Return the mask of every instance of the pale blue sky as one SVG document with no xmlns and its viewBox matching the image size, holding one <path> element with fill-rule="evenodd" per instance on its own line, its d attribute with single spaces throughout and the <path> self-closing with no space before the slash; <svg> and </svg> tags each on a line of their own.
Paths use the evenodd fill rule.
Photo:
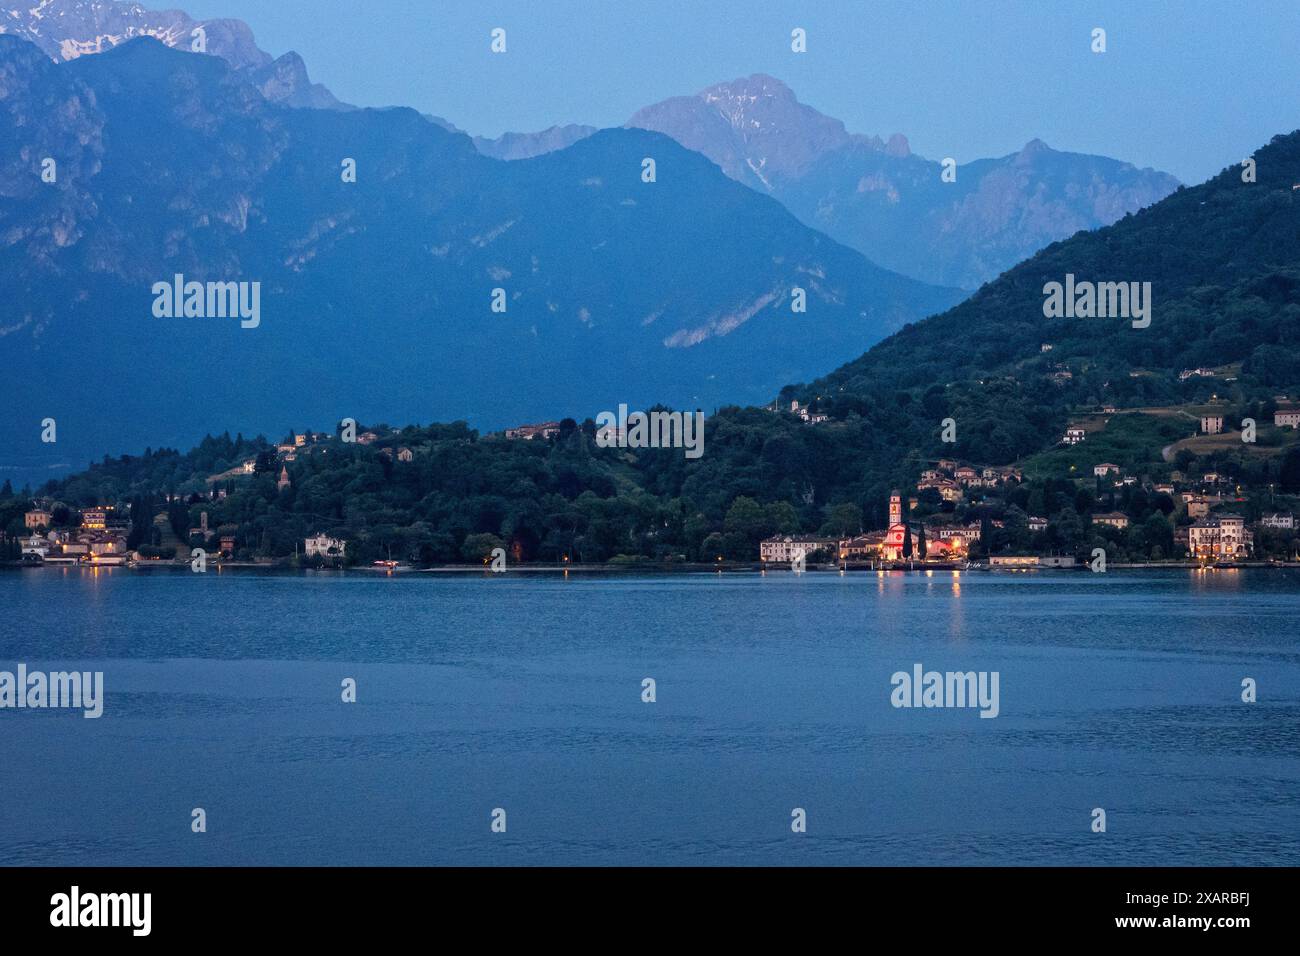
<svg viewBox="0 0 1300 956">
<path fill-rule="evenodd" d="M 179 0 L 176 4 L 198 18 L 233 16 L 249 22 L 263 48 L 277 55 L 293 48 L 304 56 L 312 76 L 346 101 L 364 105 L 407 105 L 443 116 L 472 133 L 495 135 L 507 130 L 530 131 L 566 121 L 618 126 L 640 106 L 754 72 L 767 72 L 789 83 L 801 100 L 844 121 L 852 132 L 907 135 L 914 150 L 932 158 L 954 155 L 960 161 L 1010 153 L 1035 136 L 1060 149 L 1103 154 L 1170 172 L 1187 182 L 1198 182 L 1280 133 L 1300 127 L 1296 68 L 1300 46 L 1300 1 L 1266 0 L 1241 4 L 1164 0 L 1081 2 L 1074 0 L 805 0 L 420 0 Z M 508 30 L 508 54 L 489 53 L 489 31 L 498 25 Z M 809 53 L 792 54 L 788 36 L 796 25 L 808 30 Z M 1090 53 L 1090 32 L 1097 25 L 1107 30 L 1108 52 Z"/>
</svg>

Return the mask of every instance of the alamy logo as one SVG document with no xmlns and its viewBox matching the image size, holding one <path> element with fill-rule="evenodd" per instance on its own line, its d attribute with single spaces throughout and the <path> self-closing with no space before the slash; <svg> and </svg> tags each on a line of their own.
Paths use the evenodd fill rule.
<svg viewBox="0 0 1300 956">
<path fill-rule="evenodd" d="M 103 672 L 28 672 L 26 665 L 20 662 L 16 672 L 0 671 L 0 709 L 11 708 L 81 708 L 86 719 L 100 718 L 103 711 Z"/>
<path fill-rule="evenodd" d="M 999 695 L 1000 672 L 952 672 L 924 671 L 921 663 L 915 663 L 911 673 L 900 671 L 892 675 L 891 684 L 894 688 L 891 694 L 891 702 L 894 708 L 980 708 L 980 718 L 996 718 L 1000 712 Z"/>
<path fill-rule="evenodd" d="M 1076 281 L 1073 273 L 1067 273 L 1064 284 L 1054 281 L 1046 283 L 1043 287 L 1044 300 L 1043 313 L 1046 318 L 1132 318 L 1132 328 L 1146 329 L 1151 323 L 1152 282 L 1106 282 Z"/>
<path fill-rule="evenodd" d="M 698 459 L 703 454 L 704 432 L 704 415 L 700 410 L 693 413 L 660 411 L 628 413 L 628 406 L 620 403 L 617 414 L 607 411 L 599 413 L 595 419 L 597 426 L 596 442 L 599 447 L 638 448 L 683 448 L 687 459 Z"/>
<path fill-rule="evenodd" d="M 51 898 L 50 925 L 56 927 L 129 927 L 136 937 L 148 936 L 151 931 L 151 893 L 81 893 L 78 886 L 73 885 L 68 893 L 56 893 Z"/>
<path fill-rule="evenodd" d="M 240 317 L 240 328 L 251 329 L 260 325 L 260 281 L 201 282 L 185 280 L 183 274 L 176 274 L 171 283 L 160 281 L 153 284 L 153 316 L 160 318 L 215 318 Z"/>
</svg>

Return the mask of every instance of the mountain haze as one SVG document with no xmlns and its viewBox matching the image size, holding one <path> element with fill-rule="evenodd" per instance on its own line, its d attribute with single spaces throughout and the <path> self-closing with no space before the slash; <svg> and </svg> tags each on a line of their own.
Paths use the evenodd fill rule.
<svg viewBox="0 0 1300 956">
<path fill-rule="evenodd" d="M 961 294 L 902 278 L 802 225 L 778 203 L 728 179 L 708 160 L 651 131 L 607 130 L 540 157 L 507 163 L 482 156 L 469 140 L 407 110 L 307 110 L 274 105 L 223 59 L 175 51 L 148 37 L 60 65 L 23 40 L 0 36 L 0 138 L 20 145 L 0 162 L 0 351 L 24 376 L 6 380 L 1 397 L 13 411 L 0 438 L 24 461 L 46 461 L 56 449 L 39 445 L 31 422 L 60 421 L 59 457 L 182 440 L 213 428 L 278 430 L 289 420 L 325 427 L 349 414 L 361 420 L 467 419 L 488 427 L 658 401 L 708 409 L 727 400 L 763 401 L 782 385 L 834 366 L 903 324 L 953 304 Z M 234 319 L 156 319 L 152 285 L 181 273 L 189 280 L 261 282 L 261 326 L 242 330 Z M 41 182 L 43 157 L 58 157 L 58 183 Z M 807 289 L 808 313 L 791 313 L 791 289 Z M 645 156 L 657 158 L 658 182 L 640 181 Z M 356 159 L 357 183 L 341 182 L 343 159 Z M 496 288 L 506 290 L 506 314 L 490 311 Z"/>
<path fill-rule="evenodd" d="M 474 146 L 483 154 L 497 159 L 508 160 L 526 159 L 565 148 L 596 133 L 596 127 L 572 124 L 561 126 L 553 126 L 537 133 L 506 133 L 497 138 L 473 137 Z"/>
<path fill-rule="evenodd" d="M 955 184 L 941 181 L 941 162 L 912 154 L 906 137 L 896 132 L 887 138 L 851 133 L 842 122 L 800 102 L 790 88 L 772 76 L 757 74 L 708 87 L 693 95 L 673 97 L 637 111 L 625 125 L 661 132 L 712 160 L 731 178 L 780 201 L 805 223 L 892 270 L 936 285 L 973 289 L 1055 240 L 1108 224 L 1167 195 L 1179 184 L 1173 177 L 1108 158 L 1054 151 L 1036 139 L 1008 157 L 974 160 L 963 157 Z M 207 33 L 207 51 L 226 60 L 269 100 L 291 106 L 346 109 L 325 87 L 311 82 L 302 59 L 292 51 L 275 60 L 256 46 L 250 27 L 238 20 L 197 21 L 177 10 L 154 12 L 134 3 L 99 0 L 40 0 L 35 6 L 0 9 L 0 30 L 32 41 L 57 62 L 100 52 L 135 37 L 149 35 L 177 49 L 189 50 L 192 30 L 201 25 Z M 497 137 L 471 137 L 482 154 L 504 160 L 527 159 L 565 148 L 594 133 L 595 126 L 569 124 L 529 133 L 509 132 Z M 427 117 L 452 132 L 463 131 L 447 118 Z"/>
<path fill-rule="evenodd" d="M 656 130 L 709 157 L 730 177 L 777 198 L 803 221 L 887 267 L 935 283 L 973 289 L 1053 241 L 1110 223 L 1171 193 L 1179 184 L 1172 176 L 1107 158 L 1055 151 L 1035 139 L 1018 153 L 996 159 L 968 161 L 960 157 L 956 182 L 942 182 L 942 162 L 914 155 L 905 136 L 895 133 L 887 139 L 848 133 L 843 124 L 798 101 L 789 87 L 771 76 L 758 74 L 707 88 L 692 96 L 675 97 L 637 112 L 627 125 Z"/>
<path fill-rule="evenodd" d="M 170 47 L 190 51 L 195 28 L 203 27 L 207 53 L 225 59 L 269 100 L 291 106 L 319 108 L 345 108 L 325 87 L 311 82 L 302 58 L 292 51 L 276 59 L 258 48 L 248 24 L 236 19 L 195 20 L 179 10 L 152 11 L 136 3 L 107 0 L 38 0 L 32 5 L 0 7 L 0 34 L 9 34 L 33 43 L 53 60 L 60 62 L 103 52 L 137 37 L 150 36 Z"/>
</svg>

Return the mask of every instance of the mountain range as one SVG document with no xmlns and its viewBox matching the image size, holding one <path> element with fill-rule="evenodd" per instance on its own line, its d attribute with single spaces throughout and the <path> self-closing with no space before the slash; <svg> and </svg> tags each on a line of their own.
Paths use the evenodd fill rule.
<svg viewBox="0 0 1300 956">
<path fill-rule="evenodd" d="M 1171 175 L 1105 157 L 1059 151 L 1036 139 L 1008 156 L 959 162 L 952 182 L 943 179 L 943 162 L 913 154 L 907 137 L 898 132 L 886 137 L 850 133 L 842 123 L 799 101 L 791 89 L 775 77 L 757 74 L 706 88 L 694 95 L 674 97 L 636 111 L 624 126 L 658 131 L 712 160 L 727 176 L 779 201 L 804 222 L 889 269 L 939 285 L 974 289 L 1056 240 L 1114 222 L 1169 195 L 1181 184 Z M 494 139 L 473 138 L 481 153 L 504 159 L 526 158 L 565 147 L 596 132 L 596 127 L 571 124 L 533 133 L 508 133 Z"/>
<path fill-rule="evenodd" d="M 890 333 L 964 298 L 954 286 L 978 286 L 1054 240 L 1128 217 L 1178 186 L 1173 178 L 1108 159 L 1058 152 L 1035 140 L 1013 156 L 959 165 L 956 182 L 943 182 L 940 164 L 913 154 L 905 136 L 863 136 L 800 102 L 784 83 L 760 74 L 646 107 L 617 130 L 572 125 L 490 139 L 469 136 L 447 120 L 401 108 L 356 110 L 311 81 L 296 53 L 271 58 L 241 21 L 196 21 L 177 10 L 154 13 L 135 4 L 45 0 L 29 8 L 0 11 L 0 131 L 21 148 L 0 162 L 0 352 L 24 373 L 0 389 L 13 414 L 0 428 L 13 468 L 66 466 L 87 455 L 158 441 L 181 443 L 212 427 L 280 429 L 285 420 L 468 418 L 481 428 L 661 401 L 685 407 L 766 401 L 787 382 L 812 381 Z M 989 350 L 988 335 L 1027 349 L 1032 331 L 978 307 L 916 326 L 799 395 L 881 389 L 877 376 L 953 378 L 953 341 Z M 218 320 L 160 320 L 151 315 L 149 288 L 178 274 L 197 281 L 258 281 L 266 320 L 256 331 Z M 45 417 L 63 421 L 57 452 L 36 442 Z M 929 351 L 898 347 L 934 333 L 915 329 L 947 329 Z M 202 26 L 209 57 L 189 53 L 192 31 Z M 41 182 L 42 161 L 57 156 L 58 182 Z M 357 183 L 341 182 L 339 163 L 357 161 Z M 657 182 L 640 181 L 645 157 L 657 160 Z M 808 292 L 808 312 L 790 310 L 796 287 Z M 508 298 L 504 315 L 488 308 L 496 288 Z M 985 290 L 973 302 L 1001 301 L 999 291 Z M 88 403 L 97 407 L 94 428 L 83 424 Z M 946 287 L 904 277 L 943 278 Z"/>
<path fill-rule="evenodd" d="M 1184 189 L 1112 225 L 1050 245 L 948 311 L 907 327 L 828 375 L 783 393 L 783 399 L 807 401 L 834 420 L 852 416 L 871 420 L 888 445 L 907 448 L 917 460 L 966 455 L 1004 463 L 1057 444 L 1067 423 L 1082 409 L 1166 408 L 1187 403 L 1220 402 L 1228 431 L 1240 428 L 1243 407 L 1264 408 L 1261 426 L 1271 424 L 1271 405 L 1292 403 L 1300 387 L 1300 163 L 1300 131 L 1292 131 L 1255 150 L 1253 178 L 1234 165 L 1204 183 Z M 1047 317 L 1044 306 L 1049 283 L 1149 283 L 1149 325 L 1122 317 Z M 1235 446 L 1267 461 L 1270 447 L 1262 438 L 1257 446 L 1233 442 L 1218 451 L 1227 461 Z M 947 417 L 957 422 L 957 442 L 941 444 L 938 423 Z M 1160 447 L 1130 449 L 1134 458 L 1160 459 Z"/>
<path fill-rule="evenodd" d="M 311 82 L 301 56 L 291 51 L 275 59 L 258 47 L 248 24 L 236 19 L 196 20 L 179 10 L 152 11 L 134 2 L 115 2 L 111 0 L 36 0 L 35 5 L 0 8 L 0 32 L 29 41 L 58 63 L 103 52 L 139 36 L 150 36 L 171 47 L 190 51 L 195 42 L 194 30 L 202 27 L 204 51 L 225 60 L 270 101 L 296 107 L 346 109 L 325 87 Z"/>
<path fill-rule="evenodd" d="M 905 135 L 876 136 L 850 133 L 842 122 L 799 102 L 791 89 L 774 77 L 758 74 L 652 104 L 634 113 L 625 125 L 660 132 L 713 161 L 731 178 L 779 200 L 804 223 L 863 253 L 872 262 L 934 285 L 974 289 L 1054 241 L 1109 224 L 1170 194 L 1180 183 L 1170 175 L 1108 158 L 1058 151 L 1035 139 L 1007 157 L 969 160 L 960 156 L 955 182 L 942 180 L 942 162 L 913 154 Z M 167 45 L 189 50 L 192 30 L 201 24 L 207 33 L 207 52 L 223 57 L 271 102 L 320 108 L 349 109 L 322 86 L 311 83 L 301 57 L 291 52 L 275 59 L 258 48 L 247 25 L 237 20 L 196 21 L 178 11 L 150 12 L 137 4 L 86 0 L 41 0 L 33 7 L 0 11 L 0 29 L 33 42 L 54 59 L 63 60 L 102 51 L 138 35 L 152 35 Z M 526 159 L 568 147 L 597 131 L 595 126 L 573 123 L 531 133 L 509 132 L 495 138 L 471 137 L 482 154 L 504 160 Z M 454 132 L 463 131 L 441 116 L 430 120 Z"/>
<path fill-rule="evenodd" d="M 294 109 L 268 101 L 244 69 L 138 37 L 99 54 L 56 63 L 46 52 L 15 36 L 0 36 L 0 140 L 18 145 L 0 160 L 0 350 L 11 375 L 0 388 L 7 414 L 0 438 L 14 465 L 70 462 L 111 449 L 181 441 L 215 427 L 281 429 L 285 421 L 465 418 L 487 427 L 659 402 L 708 409 L 727 401 L 765 402 L 784 383 L 816 376 L 905 324 L 958 302 L 963 294 L 896 275 L 802 224 L 776 201 L 727 178 L 711 161 L 656 132 L 606 129 L 555 152 L 508 163 L 482 155 L 471 141 L 407 109 Z M 256 329 L 232 319 L 158 318 L 152 288 L 180 274 L 188 281 L 260 283 L 261 321 Z M 39 423 L 49 417 L 60 423 L 56 446 L 41 445 Z M 641 179 L 646 156 L 657 161 L 655 182 Z M 806 292 L 807 312 L 793 312 L 795 289 Z M 55 161 L 56 181 L 42 179 L 47 158 Z M 345 182 L 346 160 L 356 163 L 356 182 Z M 492 311 L 497 288 L 506 311 Z"/>
<path fill-rule="evenodd" d="M 772 77 L 760 74 L 707 88 L 692 96 L 675 97 L 636 112 L 627 125 L 659 131 L 712 159 L 731 177 L 778 199 L 807 224 L 856 249 L 878 264 L 938 284 L 974 289 L 1052 242 L 1079 232 L 1109 224 L 1168 195 L 1180 185 L 1175 177 L 1108 158 L 1056 151 L 1036 139 L 1016 153 L 999 158 L 957 162 L 954 181 L 944 181 L 942 162 L 912 154 L 907 137 L 897 133 L 885 138 L 848 133 L 843 123 L 799 102 L 789 87 Z"/>
</svg>

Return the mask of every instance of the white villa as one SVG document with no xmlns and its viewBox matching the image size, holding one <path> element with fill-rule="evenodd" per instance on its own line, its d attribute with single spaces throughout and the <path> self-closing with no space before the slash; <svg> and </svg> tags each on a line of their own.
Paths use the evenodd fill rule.
<svg viewBox="0 0 1300 956">
<path fill-rule="evenodd" d="M 322 532 L 304 539 L 305 554 L 309 557 L 317 555 L 328 558 L 341 557 L 345 554 L 346 544 L 345 540 L 331 537 Z"/>
<path fill-rule="evenodd" d="M 777 535 L 760 542 L 760 557 L 762 561 L 783 563 L 792 561 L 801 555 L 808 557 L 818 550 L 832 556 L 838 553 L 839 543 L 837 539 L 820 538 L 811 536 L 789 535 Z"/>
</svg>

